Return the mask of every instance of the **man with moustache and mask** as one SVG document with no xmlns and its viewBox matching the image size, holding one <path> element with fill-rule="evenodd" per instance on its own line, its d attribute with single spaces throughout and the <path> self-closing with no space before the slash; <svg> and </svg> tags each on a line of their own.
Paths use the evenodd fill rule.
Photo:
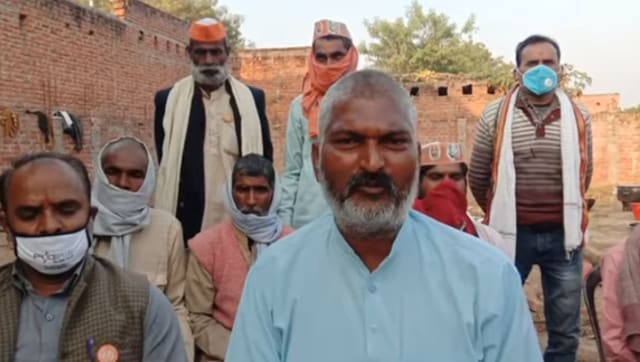
<svg viewBox="0 0 640 362">
<path fill-rule="evenodd" d="M 509 260 L 493 247 L 411 210 L 418 188 L 420 146 L 416 138 L 417 116 L 407 92 L 391 77 L 378 71 L 364 70 L 345 76 L 330 88 L 320 108 L 318 143 L 313 145 L 313 159 L 321 186 L 333 212 L 316 220 L 275 244 L 253 267 L 248 276 L 231 338 L 227 362 L 334 361 L 541 361 L 541 351 L 517 272 Z"/>
<path fill-rule="evenodd" d="M 148 281 L 160 289 L 171 302 L 178 317 L 185 346 L 189 360 L 193 360 L 193 340 L 184 299 L 186 256 L 180 223 L 174 216 L 163 210 L 159 210 L 149 206 L 150 199 L 155 187 L 156 169 L 151 153 L 143 142 L 135 138 L 126 136 L 117 138 L 105 144 L 98 154 L 92 194 L 92 203 L 98 210 L 93 225 L 93 232 L 95 236 L 94 253 L 108 259 L 123 269 L 140 273 L 146 276 Z"/>
<path fill-rule="evenodd" d="M 185 243 L 197 233 L 218 223 L 225 215 L 222 190 L 238 157 L 255 152 L 272 160 L 273 150 L 265 108 L 265 96 L 262 90 L 244 85 L 229 74 L 228 62 L 230 50 L 224 25 L 214 19 L 206 18 L 191 24 L 189 45 L 187 49 L 192 65 L 192 74 L 180 80 L 170 88 L 157 93 L 155 99 L 155 135 L 156 149 L 160 163 L 157 188 L 155 195 L 155 207 L 171 212 L 181 221 Z"/>
<path fill-rule="evenodd" d="M 90 206 L 91 187 L 86 169 L 79 159 L 56 153 L 41 153 L 24 157 L 14 162 L 3 178 L 2 191 L 3 223 L 15 247 L 17 260 L 0 268 L 0 361 L 7 361 L 159 361 L 187 361 L 176 315 L 171 305 L 160 291 L 149 284 L 144 276 L 127 272 L 99 257 L 92 256 L 89 252 L 92 237 L 91 222 L 96 210 Z"/>
<path fill-rule="evenodd" d="M 225 188 L 225 201 L 230 217 L 213 228 L 201 232 L 189 242 L 190 252 L 187 273 L 186 300 L 190 315 L 197 349 L 195 361 L 224 361 L 229 340 L 242 290 L 249 268 L 262 254 L 267 247 L 292 231 L 289 227 L 285 226 L 276 213 L 280 198 L 279 184 L 271 161 L 257 154 L 250 154 L 239 159 L 234 167 L 232 175 Z"/>
<path fill-rule="evenodd" d="M 292 101 L 288 120 L 286 142 L 285 167 L 283 175 L 283 198 L 278 212 L 286 224 L 297 229 L 312 221 L 329 210 L 320 186 L 317 181 L 314 173 L 311 155 L 311 144 L 318 139 L 318 112 L 321 100 L 331 85 L 345 75 L 356 70 L 358 63 L 358 52 L 352 41 L 351 36 L 345 24 L 330 20 L 320 20 L 315 23 L 312 47 L 308 60 L 308 70 L 303 83 L 303 93 Z"/>
<path fill-rule="evenodd" d="M 508 241 L 516 243 L 515 263 L 524 284 L 534 264 L 540 267 L 543 281 L 544 303 L 548 341 L 545 357 L 546 362 L 576 361 L 580 335 L 580 318 L 583 252 L 588 219 L 585 195 L 590 184 L 592 173 L 592 147 L 590 115 L 584 107 L 574 102 L 558 85 L 562 75 L 559 45 L 546 36 L 532 35 L 517 45 L 516 52 L 516 86 L 504 97 L 487 106 L 478 124 L 470 166 L 470 187 L 476 200 L 485 213 L 485 222 L 501 234 Z"/>
</svg>

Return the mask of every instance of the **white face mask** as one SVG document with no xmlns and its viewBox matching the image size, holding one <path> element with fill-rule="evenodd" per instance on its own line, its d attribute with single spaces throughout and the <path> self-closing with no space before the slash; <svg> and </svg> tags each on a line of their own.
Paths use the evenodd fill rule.
<svg viewBox="0 0 640 362">
<path fill-rule="evenodd" d="M 89 247 L 89 242 L 87 236 L 87 229 L 85 228 L 72 233 L 44 236 L 15 236 L 17 248 L 17 257 L 24 262 L 40 273 L 48 275 L 54 275 L 64 273 L 68 271 L 80 262 L 85 256 Z"/>
</svg>

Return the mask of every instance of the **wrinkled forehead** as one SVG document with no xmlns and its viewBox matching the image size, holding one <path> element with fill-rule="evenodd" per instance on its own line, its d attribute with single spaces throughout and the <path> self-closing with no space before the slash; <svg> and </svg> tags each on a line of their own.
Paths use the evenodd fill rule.
<svg viewBox="0 0 640 362">
<path fill-rule="evenodd" d="M 415 129 L 410 116 L 410 110 L 402 109 L 400 102 L 395 101 L 389 97 L 377 96 L 369 98 L 352 98 L 336 102 L 331 113 L 326 126 L 326 135 L 337 132 L 347 132 L 360 134 L 381 135 L 406 132 L 415 137 Z"/>
<path fill-rule="evenodd" d="M 149 157 L 149 154 L 145 145 L 134 139 L 126 138 L 107 145 L 102 152 L 102 156 L 101 160 L 103 164 L 106 159 L 114 160 L 114 158 L 125 161 L 130 159 L 134 159 L 139 162 L 144 161 L 145 167 Z"/>
<path fill-rule="evenodd" d="M 53 159 L 43 159 L 34 161 L 15 170 L 10 178 L 8 186 L 8 204 L 14 206 L 24 205 L 36 206 L 45 203 L 55 203 L 67 200 L 73 200 L 81 203 L 88 202 L 87 191 L 79 173 L 70 166 L 62 161 Z"/>
</svg>

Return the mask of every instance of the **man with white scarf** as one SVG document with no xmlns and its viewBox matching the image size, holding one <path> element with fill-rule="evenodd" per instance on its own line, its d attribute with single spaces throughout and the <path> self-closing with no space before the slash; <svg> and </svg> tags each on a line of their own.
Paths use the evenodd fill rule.
<svg viewBox="0 0 640 362">
<path fill-rule="evenodd" d="M 285 226 L 277 214 L 281 194 L 280 186 L 271 161 L 257 154 L 249 154 L 238 160 L 224 190 L 224 199 L 229 217 L 214 227 L 201 232 L 189 241 L 190 252 L 187 270 L 187 278 L 185 295 L 196 347 L 196 361 L 224 361 L 228 343 L 246 277 L 251 266 L 269 245 L 292 232 L 291 228 Z"/>
<path fill-rule="evenodd" d="M 193 340 L 188 321 L 188 314 L 184 301 L 186 259 L 181 226 L 178 220 L 166 211 L 155 209 L 149 206 L 150 199 L 154 191 L 156 179 L 155 166 L 150 152 L 143 142 L 131 137 L 121 137 L 107 143 L 98 154 L 92 198 L 92 203 L 98 210 L 94 223 L 94 233 L 96 240 L 94 247 L 94 253 L 109 259 L 121 268 L 143 274 L 147 279 L 164 293 L 172 304 L 179 320 L 186 350 L 190 361 L 193 361 Z"/>
<path fill-rule="evenodd" d="M 559 46 L 554 40 L 544 36 L 532 35 L 517 45 L 516 52 L 516 67 L 514 74 L 518 83 L 506 96 L 487 106 L 478 124 L 470 166 L 470 187 L 476 200 L 485 212 L 485 222 L 500 233 L 506 241 L 516 242 L 515 263 L 524 284 L 534 264 L 539 265 L 542 274 L 546 323 L 549 337 L 544 358 L 546 362 L 576 361 L 580 335 L 580 320 L 583 250 L 588 219 L 585 195 L 590 184 L 592 173 L 592 147 L 590 114 L 584 107 L 574 102 L 560 87 L 562 76 Z"/>
<path fill-rule="evenodd" d="M 236 160 L 243 155 L 256 153 L 272 160 L 273 150 L 266 110 L 266 99 L 264 91 L 244 84 L 229 73 L 231 49 L 224 24 L 212 18 L 204 18 L 191 24 L 187 51 L 192 67 L 191 75 L 179 80 L 170 88 L 159 91 L 155 98 L 155 129 L 154 133 L 159 164 L 157 189 L 153 206 L 170 212 L 180 220 L 183 228 L 183 238 L 186 242 L 199 232 L 214 226 L 225 217 L 225 208 L 221 190 L 229 177 Z"/>
</svg>

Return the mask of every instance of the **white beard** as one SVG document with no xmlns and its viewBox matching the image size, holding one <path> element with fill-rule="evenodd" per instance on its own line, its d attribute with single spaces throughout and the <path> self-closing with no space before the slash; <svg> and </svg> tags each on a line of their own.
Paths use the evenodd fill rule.
<svg viewBox="0 0 640 362">
<path fill-rule="evenodd" d="M 216 87 L 220 86 L 228 79 L 230 72 L 226 64 L 221 66 L 197 66 L 194 64 L 192 64 L 192 75 L 196 83 Z M 215 71 L 215 74 L 209 75 L 203 72 L 207 70 Z"/>
<path fill-rule="evenodd" d="M 374 204 L 366 206 L 356 206 L 349 197 L 342 203 L 338 198 L 330 189 L 325 177 L 324 172 L 320 167 L 319 174 L 320 184 L 328 204 L 332 210 L 336 223 L 340 229 L 346 231 L 350 234 L 365 238 L 373 238 L 377 236 L 391 232 L 397 232 L 402 226 L 405 221 L 418 193 L 419 168 L 417 168 L 411 187 L 408 193 L 400 193 L 395 200 L 390 200 L 388 205 L 382 205 Z"/>
</svg>

